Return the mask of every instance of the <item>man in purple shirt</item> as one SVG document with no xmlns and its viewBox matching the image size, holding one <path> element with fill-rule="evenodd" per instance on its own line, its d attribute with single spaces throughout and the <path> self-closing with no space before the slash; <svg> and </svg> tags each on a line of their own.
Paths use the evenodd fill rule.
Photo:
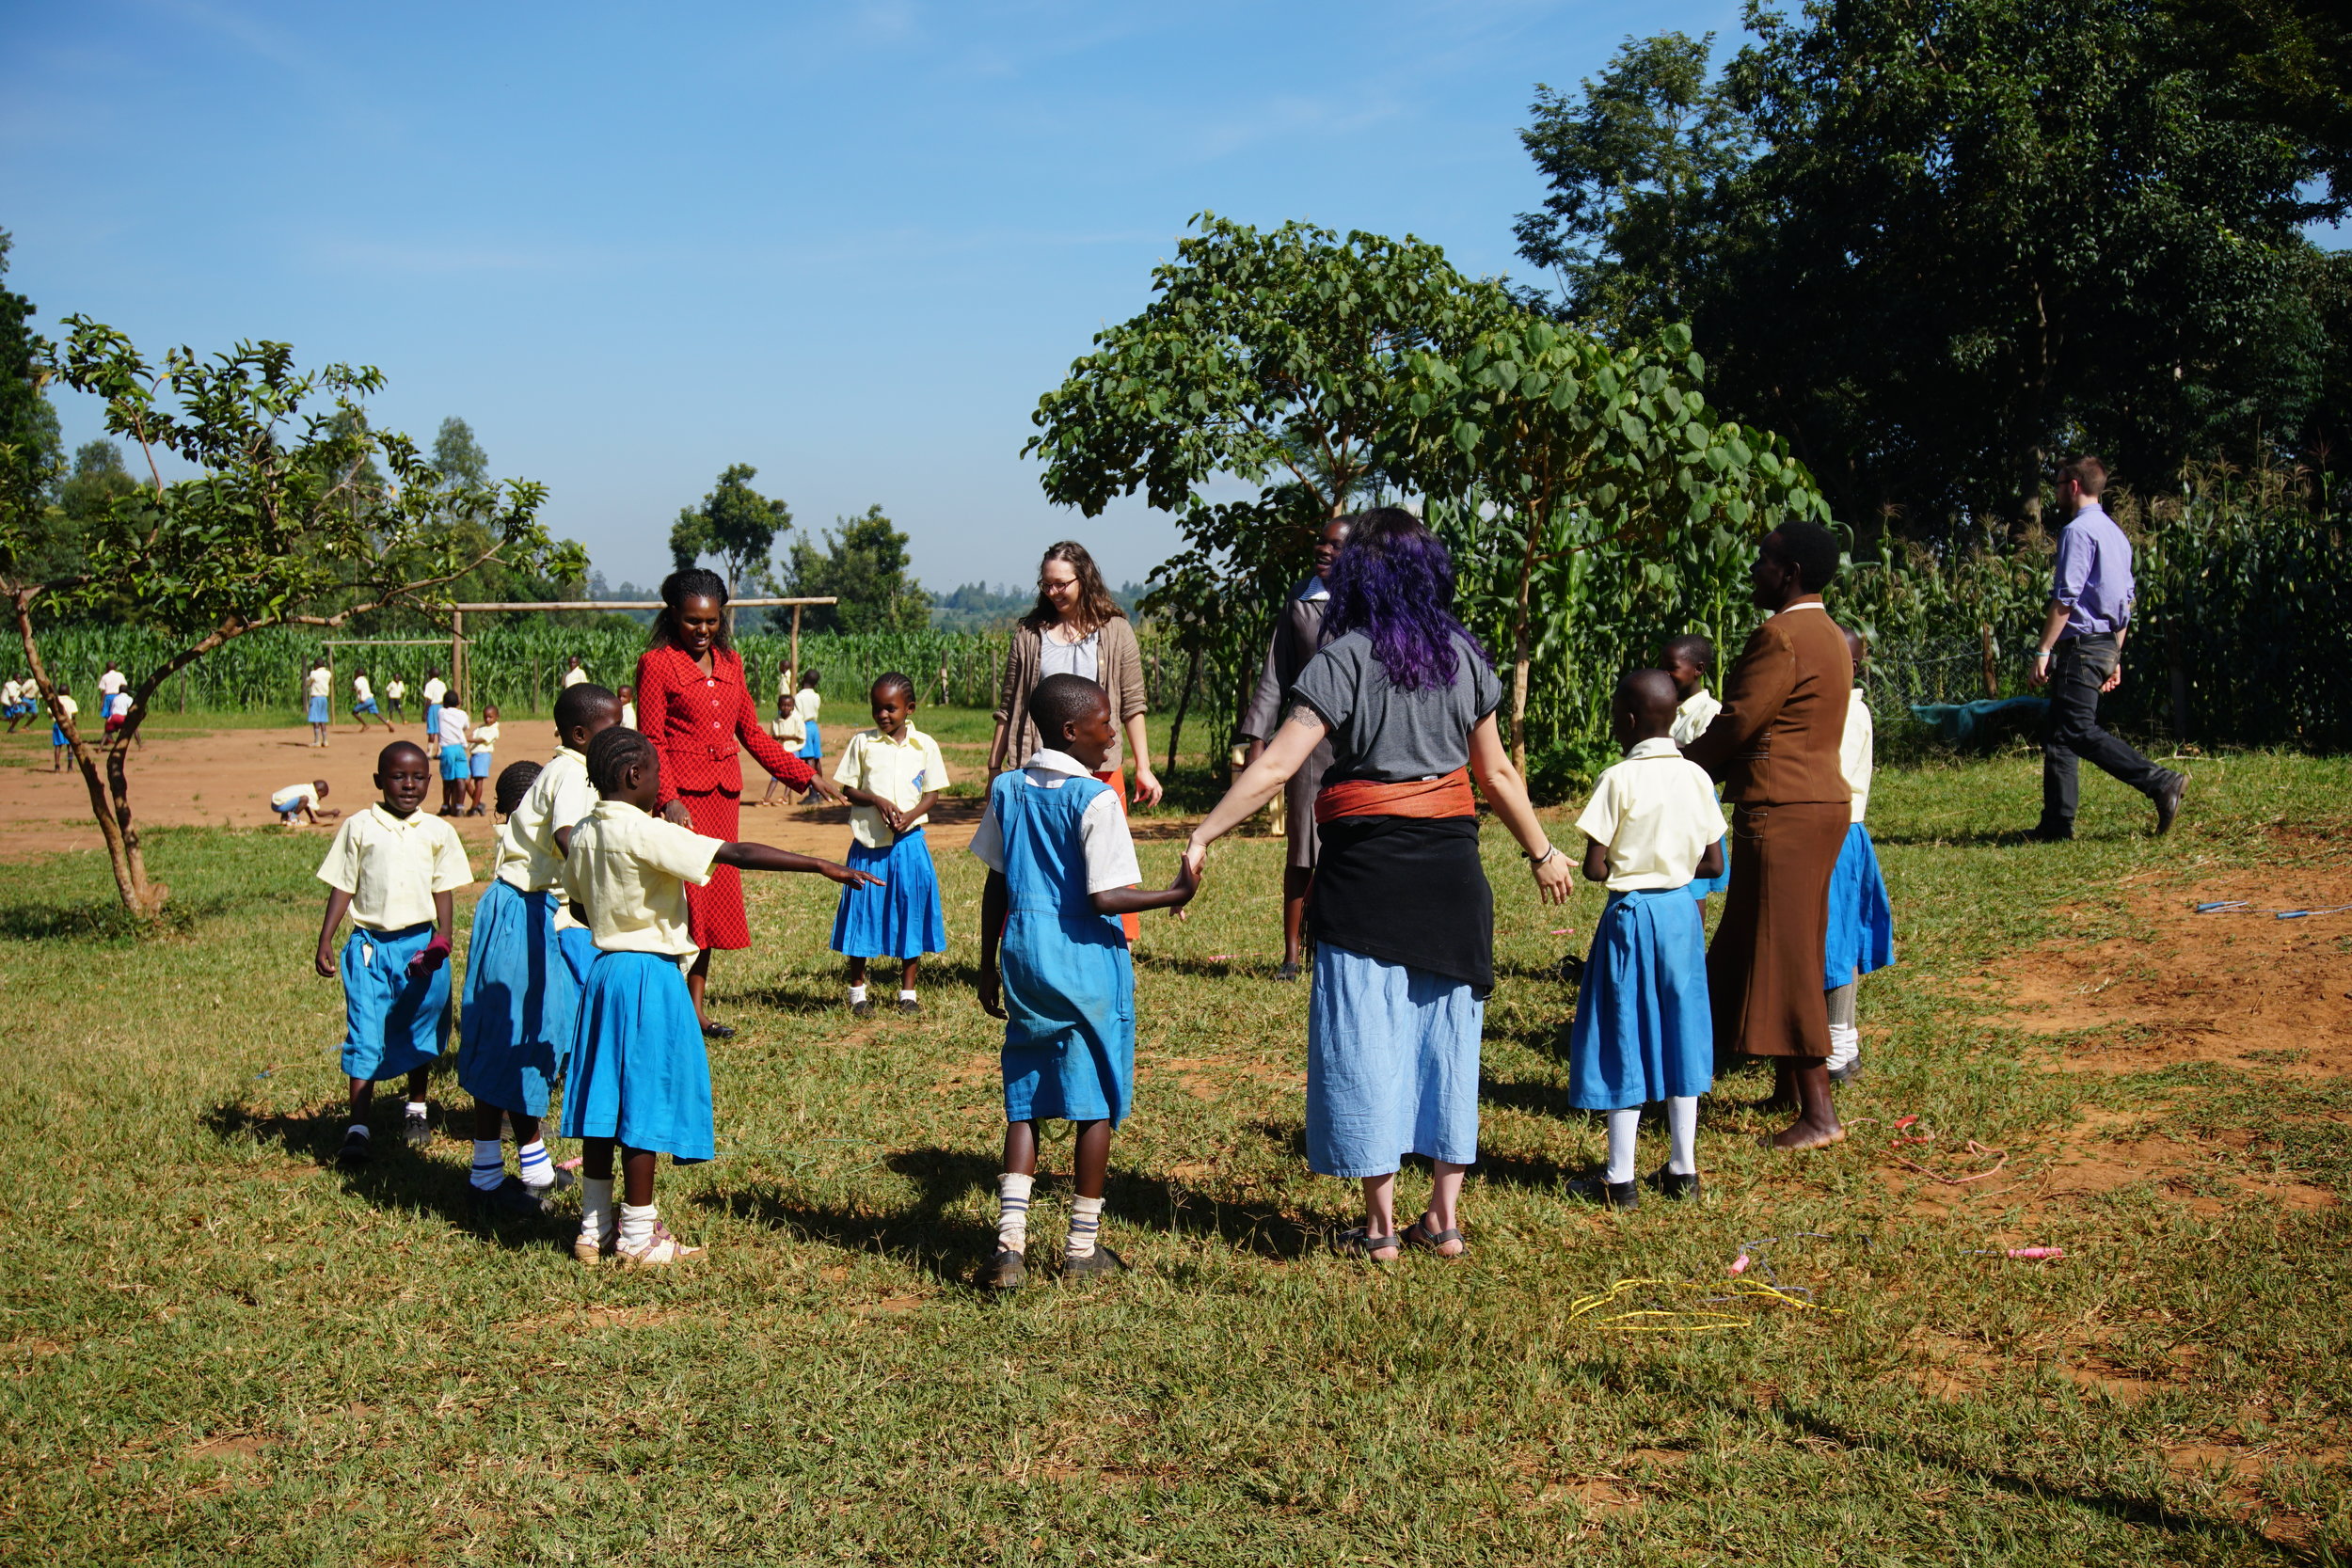
<svg viewBox="0 0 2352 1568">
<path fill-rule="evenodd" d="M 2150 797 L 2156 809 L 2156 833 L 2170 830 L 2187 784 L 2185 775 L 2160 768 L 2097 723 L 2097 699 L 2121 682 L 2120 659 L 2135 594 L 2130 542 L 2100 504 L 2106 475 L 2098 458 L 2085 456 L 2067 464 L 2059 472 L 2056 499 L 2070 517 L 2058 539 L 2052 596 L 2030 674 L 2031 684 L 2050 687 L 2050 705 L 2044 737 L 2043 805 L 2041 820 L 2031 836 L 2047 841 L 2072 838 L 2078 800 L 2077 759 L 2087 758 L 2120 781 Z"/>
</svg>

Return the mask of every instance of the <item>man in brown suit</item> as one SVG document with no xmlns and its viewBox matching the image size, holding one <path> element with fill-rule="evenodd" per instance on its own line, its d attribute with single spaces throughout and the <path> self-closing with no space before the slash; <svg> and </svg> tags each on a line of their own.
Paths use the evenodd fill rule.
<svg viewBox="0 0 2352 1568">
<path fill-rule="evenodd" d="M 1733 806 L 1733 868 L 1725 909 L 1708 952 L 1708 968 L 1718 1055 L 1770 1055 L 1777 1068 L 1772 1107 L 1794 1107 L 1798 1119 L 1768 1141 L 1784 1150 L 1818 1147 L 1842 1140 L 1828 1075 L 1828 1022 L 1822 981 L 1829 884 L 1850 820 L 1851 791 L 1840 768 L 1840 748 L 1854 671 L 1844 635 L 1827 613 L 1820 595 L 1839 567 L 1836 538 L 1815 522 L 1790 521 L 1766 535 L 1751 571 L 1754 603 L 1772 612 L 1749 641 L 1724 685 L 1723 709 L 1685 753 L 1723 784 Z"/>
<path fill-rule="evenodd" d="M 1316 539 L 1314 575 L 1293 594 L 1270 641 L 1261 677 L 1239 731 L 1248 743 L 1246 763 L 1254 763 L 1279 723 L 1298 674 L 1323 645 L 1322 626 L 1329 596 L 1326 582 L 1348 533 L 1350 517 L 1328 519 Z M 1285 785 L 1289 855 L 1284 873 L 1284 959 L 1276 978 L 1293 982 L 1299 978 L 1305 908 L 1320 847 L 1313 803 L 1333 755 L 1327 736 Z"/>
</svg>

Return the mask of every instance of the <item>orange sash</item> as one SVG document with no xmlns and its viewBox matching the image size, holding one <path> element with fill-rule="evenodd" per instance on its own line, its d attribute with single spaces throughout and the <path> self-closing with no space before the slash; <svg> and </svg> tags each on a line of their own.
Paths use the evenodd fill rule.
<svg viewBox="0 0 2352 1568">
<path fill-rule="evenodd" d="M 1367 780 L 1346 780 L 1325 784 L 1316 797 L 1314 814 L 1318 826 L 1343 817 L 1381 816 L 1432 819 L 1475 816 L 1476 806 L 1466 768 L 1457 768 L 1449 774 L 1433 779 L 1391 783 Z"/>
</svg>

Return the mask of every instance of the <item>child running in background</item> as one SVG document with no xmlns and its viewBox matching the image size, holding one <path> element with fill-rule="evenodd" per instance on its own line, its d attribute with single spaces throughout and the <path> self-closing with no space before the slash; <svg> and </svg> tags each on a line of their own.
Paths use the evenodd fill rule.
<svg viewBox="0 0 2352 1568">
<path fill-rule="evenodd" d="M 1894 963 L 1891 905 L 1865 821 L 1874 768 L 1874 723 L 1860 683 L 1867 659 L 1867 641 L 1848 628 L 1844 633 L 1856 673 L 1841 744 L 1841 772 L 1851 792 L 1851 824 L 1830 880 L 1823 981 L 1829 1015 L 1829 1078 L 1844 1084 L 1861 1070 L 1856 1003 L 1858 977 Z"/>
<path fill-rule="evenodd" d="M 448 689 L 437 705 L 438 721 L 437 755 L 444 800 L 438 815 L 447 818 L 463 813 L 470 777 L 470 768 L 466 749 L 471 718 L 463 707 L 460 693 Z"/>
<path fill-rule="evenodd" d="M 305 677 L 308 720 L 313 734 L 312 746 L 319 749 L 326 748 L 331 717 L 332 672 L 324 658 L 314 663 Z"/>
<path fill-rule="evenodd" d="M 494 767 L 496 747 L 500 735 L 499 710 L 496 705 L 485 705 L 483 722 L 472 727 L 469 746 L 469 803 L 466 816 L 481 816 L 485 814 L 485 793 Z"/>
<path fill-rule="evenodd" d="M 330 793 L 327 780 L 314 780 L 308 784 L 298 783 L 285 786 L 273 793 L 269 800 L 270 809 L 277 814 L 279 825 L 291 828 L 297 825 L 297 817 L 305 818 L 314 826 L 340 816 L 337 810 L 320 810 L 320 802 Z"/>
<path fill-rule="evenodd" d="M 1672 736 L 1677 686 L 1666 671 L 1630 671 L 1617 683 L 1612 726 L 1626 758 L 1603 772 L 1577 826 L 1588 838 L 1582 875 L 1610 890 L 1585 965 L 1571 1033 L 1570 1104 L 1607 1113 L 1608 1157 L 1603 1175 L 1569 1182 L 1570 1196 L 1615 1209 L 1637 1208 L 1636 1137 L 1643 1104 L 1665 1101 L 1671 1152 L 1648 1184 L 1671 1200 L 1695 1199 L 1700 1192 L 1694 1147 L 1698 1098 L 1711 1086 L 1714 1055 L 1702 913 L 1687 891 L 1693 876 L 1719 872 L 1725 821 L 1707 771 L 1683 758 Z"/>
<path fill-rule="evenodd" d="M 38 686 L 27 676 L 18 676 L 0 684 L 0 716 L 8 720 L 7 733 L 14 734 L 22 724 L 33 721 L 37 713 Z"/>
<path fill-rule="evenodd" d="M 532 854 L 516 815 L 543 768 L 527 760 L 508 767 L 497 779 L 494 800 L 505 821 L 496 832 L 496 869 L 474 911 L 460 1015 L 458 1083 L 474 1099 L 473 1148 L 468 1201 L 475 1215 L 538 1215 L 563 1181 L 540 1135 L 552 1087 L 561 1075 L 576 1014 L 576 998 L 555 948 L 552 902 L 547 892 L 528 892 Z M 506 1174 L 501 1123 L 510 1119 L 517 1148 L 518 1177 Z M 549 1007 L 550 993 L 561 990 L 563 1006 Z"/>
<path fill-rule="evenodd" d="M 119 736 L 125 725 L 132 703 L 132 696 L 126 691 L 119 689 L 102 697 L 102 711 L 104 737 L 111 741 Z"/>
<path fill-rule="evenodd" d="M 380 713 L 370 677 L 362 669 L 355 673 L 353 684 L 354 694 L 352 709 L 359 733 L 365 733 L 371 717 L 383 724 L 389 734 L 392 724 Z"/>
<path fill-rule="evenodd" d="M 1099 1238 L 1112 1132 L 1131 1108 L 1136 1037 L 1133 970 L 1120 915 L 1189 903 L 1199 884 L 1183 866 L 1167 891 L 1144 892 L 1126 818 L 1111 788 L 1096 778 L 1116 740 L 1104 689 L 1078 675 L 1055 674 L 1038 683 L 1027 708 L 1046 747 L 992 783 L 989 806 L 969 847 L 989 869 L 981 908 L 978 1000 L 988 1015 L 1007 1020 L 1001 1059 L 1007 1126 L 999 1187 L 998 1249 L 980 1274 L 981 1285 L 1006 1291 L 1025 1283 L 1027 1225 L 1041 1121 L 1068 1120 L 1075 1132 L 1073 1212 L 1060 1272 L 1065 1281 L 1120 1272 L 1125 1262 Z"/>
<path fill-rule="evenodd" d="M 348 1028 L 342 1053 L 352 1117 L 338 1161 L 346 1167 L 363 1166 L 373 1157 L 369 1115 L 374 1083 L 405 1076 L 408 1084 L 403 1134 L 410 1148 L 422 1148 L 432 1141 L 426 1090 L 428 1070 L 446 1044 L 450 1021 L 453 892 L 472 880 L 464 847 L 449 824 L 420 810 L 430 790 L 431 766 L 421 747 L 396 740 L 380 751 L 374 780 L 383 800 L 342 822 L 317 874 L 330 888 L 313 964 L 320 976 L 342 978 Z M 347 911 L 354 927 L 338 960 L 332 939 Z"/>
<path fill-rule="evenodd" d="M 1687 633 L 1668 639 L 1660 648 L 1659 667 L 1673 678 L 1678 701 L 1669 736 L 1679 747 L 1687 747 L 1704 734 L 1723 705 L 1705 686 L 1716 658 L 1713 642 L 1702 634 Z M 1692 896 L 1700 900 L 1729 886 L 1729 845 L 1727 832 L 1722 840 L 1722 863 L 1715 875 L 1694 877 L 1689 885 Z"/>
<path fill-rule="evenodd" d="M 97 684 L 100 696 L 102 721 L 114 721 L 117 716 L 116 696 L 125 693 L 128 683 L 127 677 L 121 673 L 117 662 L 110 660 L 99 678 Z M 107 733 L 112 734 L 114 726 L 109 721 Z"/>
<path fill-rule="evenodd" d="M 777 872 L 815 872 L 848 886 L 865 886 L 872 878 L 835 863 L 755 844 L 722 842 L 650 815 L 660 795 L 660 759 L 651 742 L 633 730 L 615 726 L 595 736 L 586 764 L 600 800 L 572 832 L 565 883 L 599 950 L 581 999 L 560 1133 L 585 1142 L 582 1222 L 574 1255 L 587 1263 L 610 1253 L 640 1268 L 668 1265 L 698 1254 L 661 1227 L 653 1196 L 658 1156 L 667 1151 L 675 1163 L 708 1161 L 715 1153 L 708 1067 L 702 1031 L 679 964 L 699 950 L 690 928 L 686 883 L 706 884 L 714 864 Z M 625 1186 L 616 1221 L 612 1202 L 616 1145 Z"/>
<path fill-rule="evenodd" d="M 920 956 L 944 952 L 946 941 L 940 892 L 923 828 L 948 776 L 935 740 L 914 727 L 914 689 L 909 676 L 894 671 L 876 679 L 869 695 L 876 728 L 856 733 L 846 745 L 834 777 L 850 804 L 851 844 L 846 863 L 881 879 L 882 888 L 845 887 L 840 895 L 830 946 L 849 958 L 849 996 L 852 1015 L 866 1017 L 873 1010 L 867 996 L 868 959 L 894 957 L 901 961 L 897 1010 L 910 1015 L 921 1012 L 916 985 Z"/>
<path fill-rule="evenodd" d="M 51 742 L 53 749 L 53 772 L 63 770 L 70 743 L 61 720 L 78 718 L 78 704 L 67 689 L 60 687 L 56 689 Z"/>
<path fill-rule="evenodd" d="M 423 704 L 424 746 L 428 753 L 438 758 L 440 709 L 448 689 L 437 669 L 429 666 L 421 691 Z"/>
<path fill-rule="evenodd" d="M 407 685 L 399 675 L 395 674 L 388 678 L 385 685 L 385 698 L 388 709 L 387 729 L 405 721 L 404 706 Z"/>
</svg>

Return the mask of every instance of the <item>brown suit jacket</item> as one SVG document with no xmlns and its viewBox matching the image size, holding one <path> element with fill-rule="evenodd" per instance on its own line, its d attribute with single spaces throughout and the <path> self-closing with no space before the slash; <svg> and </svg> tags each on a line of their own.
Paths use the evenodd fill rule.
<svg viewBox="0 0 2352 1568">
<path fill-rule="evenodd" d="M 1840 768 L 1840 747 L 1854 675 L 1843 634 L 1815 596 L 1809 596 L 1759 625 L 1726 679 L 1722 711 L 1684 753 L 1725 787 L 1726 799 L 1736 802 L 1785 804 L 1849 802 L 1851 793 Z"/>
</svg>

